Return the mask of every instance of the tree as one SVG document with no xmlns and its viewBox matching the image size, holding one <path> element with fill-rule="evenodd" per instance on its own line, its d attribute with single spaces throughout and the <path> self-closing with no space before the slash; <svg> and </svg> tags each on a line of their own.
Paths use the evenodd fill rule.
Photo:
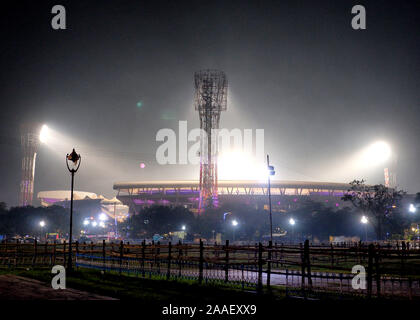
<svg viewBox="0 0 420 320">
<path fill-rule="evenodd" d="M 120 231 L 127 234 L 128 236 L 137 238 L 150 237 L 157 233 L 160 234 L 164 234 L 175 231 L 180 231 L 183 224 L 186 225 L 189 231 L 194 223 L 194 214 L 187 209 L 179 206 L 175 207 L 165 206 L 152 206 L 143 209 L 137 214 L 130 217 L 120 225 Z"/>
<path fill-rule="evenodd" d="M 420 204 L 420 192 L 416 193 L 416 196 L 414 201 L 416 206 L 419 206 Z"/>
<path fill-rule="evenodd" d="M 407 193 L 404 191 L 386 187 L 382 184 L 370 186 L 365 184 L 365 180 L 361 180 L 355 180 L 350 183 L 350 188 L 347 193 L 341 199 L 345 201 L 351 201 L 354 206 L 362 211 L 367 216 L 371 218 L 370 220 L 374 228 L 378 240 L 383 240 L 383 230 L 384 224 L 390 221 L 395 216 L 402 198 Z"/>
</svg>

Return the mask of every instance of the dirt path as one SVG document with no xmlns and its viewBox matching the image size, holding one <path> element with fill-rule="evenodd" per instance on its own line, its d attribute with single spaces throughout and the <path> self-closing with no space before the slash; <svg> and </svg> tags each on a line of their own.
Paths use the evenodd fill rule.
<svg viewBox="0 0 420 320">
<path fill-rule="evenodd" d="M 73 289 L 55 290 L 47 284 L 36 280 L 14 275 L 0 275 L 0 300 L 116 300 L 116 299 Z"/>
</svg>

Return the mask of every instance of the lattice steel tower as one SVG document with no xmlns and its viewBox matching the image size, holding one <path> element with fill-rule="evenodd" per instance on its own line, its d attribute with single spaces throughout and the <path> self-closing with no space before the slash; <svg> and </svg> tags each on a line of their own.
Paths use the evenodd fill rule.
<svg viewBox="0 0 420 320">
<path fill-rule="evenodd" d="M 20 187 L 19 205 L 22 206 L 32 205 L 34 188 L 35 163 L 36 159 L 37 151 L 39 144 L 39 139 L 40 125 L 35 123 L 28 123 L 21 125 L 21 143 L 23 155 L 22 160 L 22 175 Z"/>
<path fill-rule="evenodd" d="M 200 158 L 200 192 L 199 213 L 205 207 L 214 206 L 218 206 L 217 193 L 217 183 L 218 179 L 217 174 L 218 138 L 212 134 L 213 129 L 219 129 L 220 116 L 221 112 L 227 110 L 227 81 L 226 76 L 223 72 L 215 70 L 202 70 L 195 73 L 194 77 L 195 85 L 195 110 L 199 111 L 200 121 L 200 127 L 202 130 Z"/>
</svg>

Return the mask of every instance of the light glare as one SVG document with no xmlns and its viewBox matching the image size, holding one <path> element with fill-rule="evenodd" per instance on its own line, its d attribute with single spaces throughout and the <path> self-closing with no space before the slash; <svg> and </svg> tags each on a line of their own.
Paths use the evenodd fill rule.
<svg viewBox="0 0 420 320">
<path fill-rule="evenodd" d="M 99 216 L 99 220 L 102 221 L 106 221 L 108 218 L 106 214 L 105 213 L 101 213 Z"/>
<path fill-rule="evenodd" d="M 381 141 L 374 143 L 367 148 L 364 154 L 364 160 L 366 164 L 372 164 L 374 165 L 382 163 L 386 161 L 390 158 L 391 154 L 391 149 L 389 145 L 385 142 Z"/>
<path fill-rule="evenodd" d="M 230 152 L 224 152 L 219 155 L 218 160 L 218 171 L 219 179 L 224 180 L 245 180 L 250 179 L 261 180 L 265 180 L 267 176 L 267 169 L 266 165 L 262 162 L 258 163 L 254 156 L 248 153 L 240 151 L 232 151 Z"/>
<path fill-rule="evenodd" d="M 39 139 L 41 143 L 47 143 L 49 134 L 49 130 L 48 126 L 44 124 L 41 129 Z"/>
</svg>

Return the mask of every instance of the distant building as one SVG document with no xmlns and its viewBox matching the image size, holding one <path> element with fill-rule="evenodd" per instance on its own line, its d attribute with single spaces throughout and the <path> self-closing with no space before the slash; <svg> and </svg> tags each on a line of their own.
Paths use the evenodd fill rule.
<svg viewBox="0 0 420 320">
<path fill-rule="evenodd" d="M 73 191 L 73 199 L 74 209 L 83 211 L 86 214 L 95 215 L 102 212 L 107 214 L 110 218 L 115 219 L 115 214 L 118 221 L 124 220 L 128 215 L 128 207 L 115 197 L 111 199 L 106 199 L 104 196 L 89 192 L 79 191 Z M 42 191 L 38 193 L 37 197 L 40 201 L 42 206 L 58 205 L 66 208 L 70 208 L 70 202 L 71 194 L 70 190 L 56 190 L 52 191 Z"/>
</svg>

